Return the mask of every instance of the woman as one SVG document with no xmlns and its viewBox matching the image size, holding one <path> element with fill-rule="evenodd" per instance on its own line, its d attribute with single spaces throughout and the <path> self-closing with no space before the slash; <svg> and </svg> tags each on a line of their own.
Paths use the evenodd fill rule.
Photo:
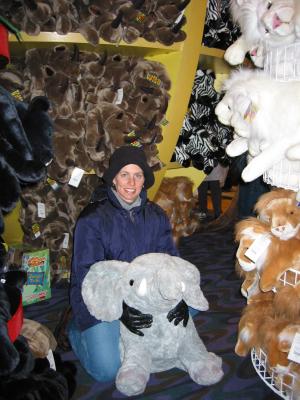
<svg viewBox="0 0 300 400">
<path fill-rule="evenodd" d="M 141 149 L 130 146 L 123 146 L 115 151 L 110 159 L 109 166 L 103 176 L 106 186 L 98 195 L 98 200 L 88 206 L 79 217 L 75 229 L 71 279 L 70 300 L 74 317 L 69 327 L 69 339 L 73 350 L 88 373 L 95 379 L 102 382 L 114 380 L 120 365 L 119 343 L 120 321 L 104 322 L 97 320 L 88 312 L 81 295 L 81 286 L 84 278 L 93 263 L 104 260 L 117 260 L 130 262 L 136 257 L 145 253 L 162 252 L 177 256 L 178 252 L 173 242 L 170 224 L 163 210 L 157 205 L 147 200 L 146 190 L 154 184 L 154 175 L 146 160 L 145 154 Z M 143 335 L 142 329 L 150 327 L 152 323 L 152 315 L 144 314 L 128 306 L 124 302 L 121 321 L 130 331 L 138 335 Z M 188 319 L 188 307 L 182 300 L 168 315 L 168 319 L 176 324 L 182 322 L 186 326 Z"/>
</svg>

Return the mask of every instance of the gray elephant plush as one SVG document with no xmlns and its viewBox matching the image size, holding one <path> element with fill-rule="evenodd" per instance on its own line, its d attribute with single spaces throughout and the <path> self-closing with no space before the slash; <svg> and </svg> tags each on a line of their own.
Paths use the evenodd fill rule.
<svg viewBox="0 0 300 400">
<path fill-rule="evenodd" d="M 83 282 L 82 289 L 83 298 L 90 313 L 98 319 L 110 322 L 121 318 L 123 301 L 128 305 L 146 314 L 152 314 L 153 320 L 151 327 L 143 330 L 144 336 L 139 336 L 131 332 L 121 323 L 120 345 L 121 365 L 116 378 L 116 386 L 119 391 L 128 396 L 136 395 L 144 392 L 151 373 L 163 371 L 176 367 L 188 372 L 193 381 L 201 385 L 210 385 L 219 381 L 223 375 L 221 358 L 208 351 L 198 334 L 191 316 L 185 328 L 182 323 L 177 325 L 167 320 L 167 313 L 183 300 L 191 307 L 203 311 L 208 310 L 208 303 L 200 288 L 200 273 L 194 265 L 178 257 L 160 253 L 149 253 L 136 258 L 130 263 L 115 260 L 98 262 L 91 267 Z"/>
</svg>

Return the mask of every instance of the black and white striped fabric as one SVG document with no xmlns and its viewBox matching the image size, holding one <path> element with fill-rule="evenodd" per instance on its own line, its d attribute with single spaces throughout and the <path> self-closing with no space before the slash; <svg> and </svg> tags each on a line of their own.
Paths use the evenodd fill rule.
<svg viewBox="0 0 300 400">
<path fill-rule="evenodd" d="M 185 167 L 193 166 L 198 169 L 204 171 L 207 175 L 219 162 L 223 165 L 229 165 L 229 159 L 225 152 L 225 148 L 232 140 L 233 133 L 232 129 L 221 124 L 216 117 L 214 110 L 220 99 L 220 94 L 218 94 L 214 88 L 215 75 L 209 70 L 203 71 L 199 68 L 196 73 L 189 105 L 189 110 L 185 116 L 176 147 L 172 157 L 172 161 L 176 161 Z"/>
<path fill-rule="evenodd" d="M 208 0 L 207 3 L 206 17 L 204 29 L 203 37 L 202 41 L 205 46 L 209 47 L 213 47 L 225 50 L 240 36 L 240 31 L 237 25 L 233 23 L 231 18 L 229 6 L 229 0 Z"/>
</svg>

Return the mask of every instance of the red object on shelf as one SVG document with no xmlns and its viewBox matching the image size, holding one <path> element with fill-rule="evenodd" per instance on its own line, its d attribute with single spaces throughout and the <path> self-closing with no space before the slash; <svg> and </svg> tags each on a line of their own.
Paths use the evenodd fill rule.
<svg viewBox="0 0 300 400">
<path fill-rule="evenodd" d="M 7 323 L 8 335 L 11 341 L 14 342 L 19 335 L 22 328 L 24 316 L 23 308 L 22 303 L 22 296 L 20 296 L 20 300 L 18 308 L 15 313 L 12 317 Z"/>
<path fill-rule="evenodd" d="M 8 31 L 4 25 L 0 23 L 0 68 L 4 68 L 10 61 L 9 43 L 8 40 Z"/>
</svg>

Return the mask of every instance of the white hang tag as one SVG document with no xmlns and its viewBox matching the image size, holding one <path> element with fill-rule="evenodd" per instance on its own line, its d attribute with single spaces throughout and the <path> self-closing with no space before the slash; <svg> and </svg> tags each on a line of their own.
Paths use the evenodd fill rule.
<svg viewBox="0 0 300 400">
<path fill-rule="evenodd" d="M 50 366 L 51 369 L 56 370 L 56 366 L 54 358 L 53 352 L 50 348 L 49 351 L 47 355 L 47 358 L 49 362 Z"/>
<path fill-rule="evenodd" d="M 64 233 L 64 238 L 62 243 L 62 247 L 63 249 L 67 249 L 69 244 L 69 237 L 70 237 L 69 233 Z"/>
<path fill-rule="evenodd" d="M 268 235 L 262 235 L 255 239 L 254 241 L 245 253 L 245 256 L 249 258 L 252 262 L 256 263 L 256 262 L 263 252 L 268 247 L 271 242 L 271 241 Z"/>
<path fill-rule="evenodd" d="M 42 218 L 46 218 L 46 213 L 45 204 L 40 202 L 38 202 L 37 205 L 37 209 L 38 217 Z"/>
<path fill-rule="evenodd" d="M 293 340 L 288 356 L 288 359 L 297 363 L 300 363 L 300 333 L 296 333 Z"/>
<path fill-rule="evenodd" d="M 119 88 L 117 91 L 117 97 L 115 101 L 115 105 L 118 105 L 122 103 L 124 94 L 123 88 Z"/>
<path fill-rule="evenodd" d="M 185 9 L 183 9 L 176 19 L 174 23 L 174 25 L 175 25 L 180 22 L 185 12 Z"/>
<path fill-rule="evenodd" d="M 72 172 L 71 177 L 68 183 L 69 185 L 77 188 L 79 185 L 81 180 L 84 173 L 84 170 L 80 169 L 82 168 L 75 167 Z"/>
</svg>

